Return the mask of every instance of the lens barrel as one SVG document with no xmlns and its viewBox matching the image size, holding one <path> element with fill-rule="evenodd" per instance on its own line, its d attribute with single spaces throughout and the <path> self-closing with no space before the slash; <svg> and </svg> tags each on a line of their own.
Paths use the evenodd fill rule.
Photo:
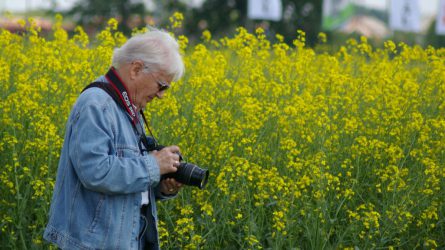
<svg viewBox="0 0 445 250">
<path fill-rule="evenodd" d="M 182 183 L 186 185 L 195 186 L 203 190 L 206 185 L 208 180 L 209 172 L 207 169 L 203 169 L 199 167 L 196 165 L 189 163 L 181 163 L 176 172 L 163 175 L 163 178 L 173 178 L 177 181 Z"/>
</svg>

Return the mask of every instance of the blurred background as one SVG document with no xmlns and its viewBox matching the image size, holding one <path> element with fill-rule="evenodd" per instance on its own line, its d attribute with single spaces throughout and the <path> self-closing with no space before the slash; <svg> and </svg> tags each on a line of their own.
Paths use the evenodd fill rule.
<svg viewBox="0 0 445 250">
<path fill-rule="evenodd" d="M 320 43 L 320 32 L 327 33 L 327 43 L 335 47 L 344 43 L 346 39 L 366 36 L 374 46 L 381 46 L 385 40 L 391 39 L 396 42 L 404 42 L 410 45 L 445 47 L 445 0 L 315 0 L 311 1 L 301 0 L 173 0 L 167 1 L 155 0 L 0 0 L 0 27 L 19 33 L 22 29 L 17 23 L 17 19 L 33 17 L 42 29 L 42 35 L 51 30 L 55 14 L 60 12 L 64 17 L 64 26 L 66 30 L 73 31 L 76 25 L 81 25 L 91 35 L 101 29 L 112 16 L 120 21 L 119 29 L 127 35 L 131 34 L 132 29 L 148 25 L 166 27 L 169 23 L 169 17 L 175 12 L 180 12 L 185 16 L 180 32 L 188 37 L 191 43 L 199 41 L 203 31 L 209 30 L 214 38 L 234 35 L 237 27 L 242 26 L 252 32 L 259 27 L 264 28 L 269 39 L 274 40 L 276 34 L 282 34 L 285 42 L 290 43 L 297 37 L 297 30 L 303 30 L 306 34 L 306 42 L 309 47 Z"/>
</svg>

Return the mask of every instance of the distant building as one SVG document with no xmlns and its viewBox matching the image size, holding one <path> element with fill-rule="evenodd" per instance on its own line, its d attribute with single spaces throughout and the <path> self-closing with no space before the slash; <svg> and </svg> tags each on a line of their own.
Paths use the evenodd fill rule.
<svg viewBox="0 0 445 250">
<path fill-rule="evenodd" d="M 377 18 L 370 16 L 361 15 L 359 16 L 354 16 L 341 27 L 338 31 L 345 33 L 355 33 L 371 38 L 379 39 L 383 39 L 390 35 L 391 32 L 385 23 L 381 20 Z"/>
<path fill-rule="evenodd" d="M 14 33 L 17 33 L 24 32 L 29 24 L 28 21 L 26 26 L 24 27 L 18 22 L 21 20 L 25 20 L 25 18 L 17 17 L 0 17 L 0 29 L 5 29 L 10 31 Z M 47 33 L 51 32 L 53 26 L 53 22 L 51 19 L 39 17 L 33 17 L 36 26 L 40 28 L 42 33 Z M 74 24 L 70 23 L 65 23 L 64 25 L 63 23 L 63 28 L 68 31 L 74 30 Z"/>
</svg>

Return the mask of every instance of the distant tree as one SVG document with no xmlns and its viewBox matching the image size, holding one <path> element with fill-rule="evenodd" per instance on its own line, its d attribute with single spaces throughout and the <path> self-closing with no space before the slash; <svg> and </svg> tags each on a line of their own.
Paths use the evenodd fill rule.
<svg viewBox="0 0 445 250">
<path fill-rule="evenodd" d="M 433 21 L 429 27 L 425 38 L 425 44 L 426 46 L 430 45 L 437 48 L 441 47 L 445 47 L 445 35 L 440 35 L 436 34 L 436 21 Z"/>
<path fill-rule="evenodd" d="M 296 38 L 297 30 L 303 30 L 306 34 L 306 38 L 307 44 L 311 46 L 315 44 L 318 39 L 318 35 L 321 30 L 322 16 L 322 0 L 304 1 L 306 0 L 283 0 L 283 20 L 280 22 L 271 22 L 271 28 L 277 32 L 285 36 L 285 41 L 290 42 Z"/>
<path fill-rule="evenodd" d="M 96 29 L 100 28 L 105 24 L 107 20 L 113 17 L 119 20 L 119 25 L 118 27 L 124 34 L 129 35 L 133 26 L 141 26 L 145 25 L 144 21 L 145 15 L 145 6 L 143 0 L 109 0 L 105 1 L 101 0 L 79 0 L 72 8 L 64 14 L 72 17 L 79 25 Z"/>
<path fill-rule="evenodd" d="M 278 33 L 284 36 L 287 42 L 291 42 L 296 38 L 297 30 L 300 29 L 306 32 L 308 44 L 314 44 L 317 40 L 317 36 L 321 28 L 321 10 L 322 0 L 315 0 L 311 1 L 305 0 L 282 0 L 283 10 L 283 16 L 282 20 L 277 22 L 258 20 L 249 20 L 247 16 L 247 0 L 206 0 L 200 8 L 195 8 L 188 11 L 185 16 L 186 31 L 192 34 L 199 35 L 205 29 L 207 29 L 217 36 L 229 33 L 233 33 L 236 27 L 241 26 L 248 28 L 251 32 L 258 26 L 267 27 L 267 34 L 274 34 Z"/>
<path fill-rule="evenodd" d="M 201 32 L 205 29 L 209 29 L 212 33 L 224 35 L 230 31 L 234 31 L 235 28 L 239 26 L 246 26 L 247 16 L 247 0 L 206 0 L 200 8 L 193 9 L 189 14 L 191 18 L 186 18 L 187 26 L 188 31 L 192 33 Z"/>
</svg>

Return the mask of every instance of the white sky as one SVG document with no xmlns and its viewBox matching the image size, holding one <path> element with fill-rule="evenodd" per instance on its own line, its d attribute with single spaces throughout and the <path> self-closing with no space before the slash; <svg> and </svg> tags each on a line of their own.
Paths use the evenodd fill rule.
<svg viewBox="0 0 445 250">
<path fill-rule="evenodd" d="M 50 8 L 53 1 L 57 3 L 58 8 L 63 9 L 67 9 L 71 7 L 77 0 L 0 0 L 0 12 L 6 11 L 17 12 L 24 11 L 28 9 Z M 437 12 L 438 4 L 438 0 L 419 0 L 421 15 L 433 15 Z M 389 0 L 352 0 L 359 4 L 380 9 L 385 9 L 389 4 Z M 145 0 L 148 2 L 150 0 Z"/>
<path fill-rule="evenodd" d="M 51 3 L 54 2 L 57 4 L 58 8 L 63 9 L 68 9 L 78 0 L 0 0 L 0 11 L 22 12 L 27 10 L 42 9 L 42 8 L 47 9 L 51 8 Z"/>
<path fill-rule="evenodd" d="M 438 0 L 419 0 L 420 10 L 422 15 L 434 15 L 438 12 L 437 11 L 439 4 L 438 5 Z M 391 0 L 352 0 L 355 2 L 362 5 L 371 6 L 378 9 L 382 9 L 389 8 L 389 1 Z"/>
</svg>

